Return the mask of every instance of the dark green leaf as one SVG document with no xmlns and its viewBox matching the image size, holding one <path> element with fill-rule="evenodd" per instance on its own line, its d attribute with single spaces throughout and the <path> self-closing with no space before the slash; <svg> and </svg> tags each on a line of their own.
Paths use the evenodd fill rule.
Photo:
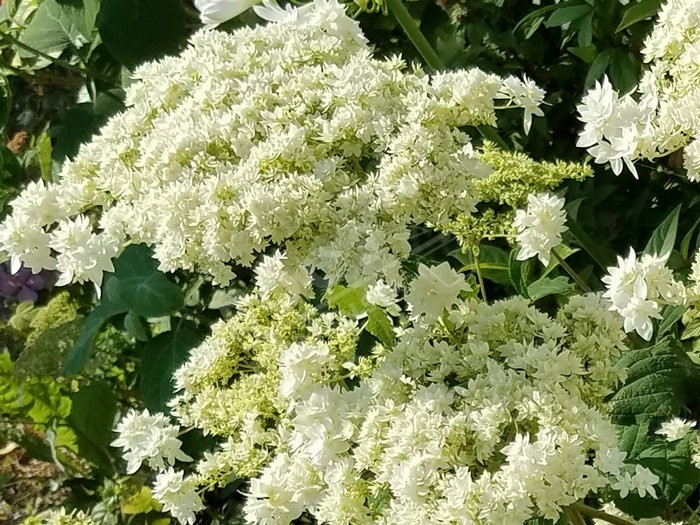
<svg viewBox="0 0 700 525">
<path fill-rule="evenodd" d="M 672 306 L 670 305 L 665 307 L 662 315 L 662 319 L 656 332 L 656 337 L 659 338 L 671 329 L 682 317 L 685 311 L 685 307 L 681 306 Z"/>
<path fill-rule="evenodd" d="M 72 396 L 71 411 L 68 420 L 77 437 L 77 442 L 81 456 L 104 468 L 110 468 L 109 455 L 109 444 L 112 440 L 112 431 L 116 409 L 116 396 L 113 391 L 112 386 L 105 382 L 98 382 L 83 387 Z"/>
<path fill-rule="evenodd" d="M 528 295 L 532 301 L 536 301 L 544 297 L 551 295 L 566 295 L 575 289 L 575 287 L 566 276 L 558 276 L 560 277 L 553 278 L 543 277 L 530 284 L 527 288 Z"/>
<path fill-rule="evenodd" d="M 695 235 L 696 230 L 700 224 L 700 217 L 693 225 L 690 229 L 686 234 L 682 240 L 680 248 L 680 253 L 684 261 L 688 261 L 690 254 L 690 247 L 692 240 L 694 233 Z"/>
<path fill-rule="evenodd" d="M 68 46 L 78 50 L 87 44 L 92 38 L 97 9 L 99 4 L 97 0 L 71 1 L 46 0 L 40 4 L 36 12 L 21 36 L 20 42 L 57 59 Z M 31 58 L 36 57 L 33 53 L 25 49 L 18 49 L 19 55 L 24 58 Z M 48 60 L 39 57 L 37 63 L 38 67 L 43 67 L 49 64 Z"/>
<path fill-rule="evenodd" d="M 620 92 L 625 93 L 629 92 L 636 84 L 638 75 L 637 60 L 631 53 L 624 50 L 618 49 L 613 53 L 610 64 L 610 78 L 612 83 Z"/>
<path fill-rule="evenodd" d="M 642 0 L 641 2 L 630 5 L 625 12 L 621 21 L 616 30 L 617 33 L 641 21 L 655 16 L 658 11 L 661 4 L 661 0 Z"/>
<path fill-rule="evenodd" d="M 509 259 L 509 274 L 511 283 L 512 283 L 519 295 L 528 298 L 528 278 L 531 265 L 531 260 L 527 260 L 523 262 L 517 260 L 517 254 L 519 250 L 516 248 L 511 251 Z"/>
<path fill-rule="evenodd" d="M 700 481 L 700 472 L 691 462 L 691 442 L 695 439 L 693 435 L 688 435 L 680 440 L 669 442 L 664 439 L 658 439 L 652 444 L 639 454 L 639 462 L 648 468 L 660 478 L 657 487 L 657 497 L 659 490 L 663 493 L 664 498 L 672 507 L 677 505 L 684 504 L 685 500 L 692 494 Z"/>
<path fill-rule="evenodd" d="M 588 15 L 591 11 L 593 7 L 588 4 L 582 3 L 575 5 L 566 5 L 566 3 L 562 3 L 558 9 L 556 9 L 545 23 L 545 27 L 558 27 Z"/>
<path fill-rule="evenodd" d="M 580 58 L 587 63 L 592 63 L 596 56 L 597 50 L 595 45 L 592 44 L 590 45 L 569 48 L 570 52 Z"/>
<path fill-rule="evenodd" d="M 190 17 L 184 3 L 178 0 L 102 0 L 98 21 L 98 28 L 104 44 L 111 53 L 121 64 L 131 68 L 145 61 L 159 58 L 169 54 L 176 54 L 184 44 L 192 30 L 196 27 L 196 20 Z"/>
<path fill-rule="evenodd" d="M 168 412 L 167 402 L 173 397 L 172 375 L 187 360 L 190 350 L 199 345 L 205 336 L 192 323 L 182 322 L 173 330 L 159 335 L 146 344 L 143 350 L 139 371 L 142 400 L 147 409 L 154 411 Z"/>
<path fill-rule="evenodd" d="M 583 86 L 587 89 L 593 86 L 593 85 L 604 73 L 608 67 L 612 58 L 612 54 L 610 50 L 605 50 L 597 55 L 593 61 L 589 69 Z"/>
<path fill-rule="evenodd" d="M 615 254 L 611 250 L 596 243 L 581 227 L 576 220 L 570 217 L 566 220 L 569 231 L 573 236 L 577 242 L 592 258 L 602 269 L 607 269 L 608 266 L 614 263 L 615 259 Z"/>
<path fill-rule="evenodd" d="M 130 245 L 114 262 L 114 278 L 107 284 L 107 291 L 110 301 L 124 305 L 129 310 L 142 317 L 160 317 L 176 311 L 184 305 L 184 295 L 180 287 L 168 279 L 165 274 L 158 270 L 157 263 L 152 256 L 152 250 L 144 245 Z"/>
<path fill-rule="evenodd" d="M 62 122 L 50 130 L 55 140 L 55 146 L 53 152 L 53 158 L 58 161 L 62 161 L 66 158 L 72 158 L 77 154 L 81 144 L 88 141 L 107 121 L 109 117 L 120 111 L 124 108 L 120 98 L 121 92 L 115 90 L 108 94 L 102 93 L 97 96 L 94 104 L 90 102 L 78 104 L 70 109 L 65 115 Z"/>
<path fill-rule="evenodd" d="M 679 343 L 667 338 L 648 348 L 627 350 L 621 359 L 619 365 L 627 369 L 627 378 L 624 385 L 614 394 L 609 403 L 612 421 L 619 424 L 633 424 L 644 418 L 657 417 L 670 417 L 675 415 L 688 398 L 691 392 L 689 387 L 698 369 L 686 355 Z"/>
<path fill-rule="evenodd" d="M 509 254 L 506 250 L 490 245 L 480 245 L 478 258 L 479 268 L 484 278 L 491 281 L 502 284 L 511 284 L 509 269 Z M 465 253 L 458 251 L 452 255 L 465 265 L 459 271 L 476 271 L 476 267 L 473 255 L 470 253 Z"/>
<path fill-rule="evenodd" d="M 641 420 L 639 424 L 625 425 L 620 425 L 617 427 L 618 435 L 618 443 L 619 449 L 627 454 L 626 460 L 635 460 L 649 445 L 651 441 L 649 434 L 649 430 L 650 424 L 648 420 Z"/>
<path fill-rule="evenodd" d="M 663 257 L 670 255 L 675 243 L 681 206 L 680 204 L 674 208 L 658 227 L 654 231 L 644 250 L 644 254 L 654 254 Z"/>
<path fill-rule="evenodd" d="M 7 124 L 12 106 L 12 95 L 8 81 L 5 76 L 0 76 L 0 132 L 2 132 Z"/>
<path fill-rule="evenodd" d="M 141 320 L 138 315 L 132 312 L 128 312 L 124 320 L 124 329 L 132 336 L 139 341 L 146 341 L 148 337 L 146 330 Z"/>
<path fill-rule="evenodd" d="M 81 333 L 70 352 L 67 359 L 63 370 L 66 375 L 73 375 L 79 373 L 90 358 L 92 351 L 95 339 L 104 324 L 112 317 L 126 312 L 128 310 L 123 305 L 113 303 L 107 300 L 103 300 L 103 302 L 93 309 L 86 319 Z"/>
</svg>

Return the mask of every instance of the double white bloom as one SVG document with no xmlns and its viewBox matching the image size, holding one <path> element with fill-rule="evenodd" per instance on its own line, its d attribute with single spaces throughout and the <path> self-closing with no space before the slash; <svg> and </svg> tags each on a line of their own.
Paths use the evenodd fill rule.
<svg viewBox="0 0 700 525">
<path fill-rule="evenodd" d="M 518 229 L 516 240 L 521 249 L 517 255 L 517 260 L 526 260 L 536 255 L 545 267 L 549 264 L 552 249 L 559 245 L 562 241 L 561 234 L 569 229 L 565 226 L 566 218 L 566 213 L 563 208 L 565 203 L 564 199 L 548 193 L 528 196 L 528 205 L 526 210 L 517 210 L 513 225 Z"/>
</svg>

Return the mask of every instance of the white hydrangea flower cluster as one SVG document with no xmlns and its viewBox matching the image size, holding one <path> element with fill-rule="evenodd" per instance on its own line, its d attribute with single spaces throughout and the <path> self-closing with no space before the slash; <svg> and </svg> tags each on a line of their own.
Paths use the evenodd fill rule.
<svg viewBox="0 0 700 525">
<path fill-rule="evenodd" d="M 685 286 L 674 278 L 673 273 L 666 265 L 668 254 L 661 256 L 653 254 L 644 254 L 638 260 L 635 251 L 631 248 L 627 258 L 617 256 L 618 266 L 608 268 L 608 275 L 602 279 L 608 288 L 604 294 L 612 303 L 610 309 L 619 313 L 624 319 L 624 328 L 626 332 L 636 331 L 639 336 L 648 341 L 653 336 L 653 326 L 652 319 L 661 319 L 660 305 L 665 304 L 683 305 L 687 297 Z"/>
<path fill-rule="evenodd" d="M 542 193 L 537 195 L 528 195 L 528 207 L 524 210 L 516 210 L 513 226 L 517 229 L 516 241 L 520 249 L 516 258 L 521 261 L 537 256 L 541 263 L 546 266 L 549 264 L 552 250 L 562 242 L 561 234 L 567 230 L 566 224 L 566 213 L 564 209 L 565 199 L 549 193 Z"/>
<path fill-rule="evenodd" d="M 171 424 L 168 418 L 161 413 L 151 415 L 147 409 L 142 412 L 131 410 L 122 418 L 115 429 L 120 436 L 110 444 L 113 446 L 122 448 L 124 452 L 123 456 L 127 463 L 127 474 L 134 474 L 145 461 L 151 469 L 161 470 L 173 465 L 177 461 L 191 461 L 193 459 L 180 450 L 182 443 L 178 438 L 179 428 Z"/>
<path fill-rule="evenodd" d="M 687 420 L 677 417 L 675 417 L 661 424 L 661 427 L 656 432 L 656 434 L 664 436 L 665 439 L 670 442 L 676 441 L 684 438 L 688 434 L 689 434 L 696 425 L 696 422 Z"/>
<path fill-rule="evenodd" d="M 556 520 L 563 508 L 602 488 L 620 483 L 640 494 L 653 493 L 653 475 L 648 470 L 624 465 L 625 454 L 617 450 L 615 429 L 602 412 L 603 400 L 624 374 L 612 364 L 625 348 L 619 318 L 608 310 L 601 295 L 576 296 L 552 318 L 517 298 L 488 305 L 474 300 L 454 302 L 442 323 L 422 323 L 401 330 L 395 348 L 380 351 L 374 368 L 352 388 L 343 381 L 329 383 L 323 369 L 333 369 L 333 351 L 320 346 L 292 344 L 280 356 L 280 377 L 277 393 L 284 407 L 277 430 L 280 439 L 268 465 L 250 483 L 245 511 L 248 524 L 289 524 L 306 511 L 320 522 L 336 525 L 351 523 L 376 524 L 438 523 L 519 524 L 536 515 Z"/>
<path fill-rule="evenodd" d="M 544 94 L 530 83 L 472 69 L 439 74 L 431 78 L 418 69 L 410 69 L 399 59 L 375 60 L 359 26 L 336 0 L 321 0 L 304 7 L 303 17 L 292 9 L 265 26 L 238 29 L 235 33 L 198 32 L 182 55 L 141 66 L 127 94 L 128 110 L 110 120 L 91 142 L 83 146 L 75 159 L 65 164 L 57 184 L 32 184 L 14 202 L 13 214 L 0 226 L 0 247 L 18 268 L 20 261 L 34 271 L 53 267 L 61 273 L 61 283 L 91 281 L 100 286 L 102 272 L 112 270 L 110 259 L 128 242 L 151 244 L 163 271 L 182 269 L 210 274 L 216 283 L 227 284 L 234 275 L 231 264 L 249 265 L 272 244 L 284 250 L 286 260 L 268 264 L 263 276 L 286 269 L 293 280 L 300 265 L 322 270 L 332 284 L 344 279 L 352 286 L 372 284 L 382 279 L 392 286 L 401 283 L 400 262 L 408 255 L 411 224 L 447 225 L 455 217 L 473 212 L 480 197 L 474 182 L 489 175 L 489 167 L 480 161 L 462 127 L 469 125 L 495 125 L 498 107 L 523 107 L 528 120 L 537 113 Z"/>
<path fill-rule="evenodd" d="M 660 10 L 654 29 L 645 41 L 643 52 L 644 60 L 651 65 L 643 76 L 634 93 L 618 95 L 606 78 L 587 94 L 578 108 L 581 121 L 586 123 L 578 141 L 579 146 L 586 147 L 597 163 L 609 163 L 615 174 L 620 174 L 624 164 L 637 177 L 633 162 L 637 159 L 654 159 L 682 149 L 687 177 L 693 181 L 700 181 L 700 112 L 697 101 L 700 91 L 700 63 L 697 59 L 700 52 L 700 0 L 668 0 Z"/>
</svg>

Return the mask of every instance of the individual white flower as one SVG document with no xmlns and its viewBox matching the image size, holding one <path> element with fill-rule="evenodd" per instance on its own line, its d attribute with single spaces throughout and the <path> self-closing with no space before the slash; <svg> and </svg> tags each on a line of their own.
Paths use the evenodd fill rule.
<svg viewBox="0 0 700 525">
<path fill-rule="evenodd" d="M 548 266 L 551 254 L 551 250 L 561 243 L 561 234 L 568 229 L 565 225 L 566 221 L 566 213 L 563 208 L 565 200 L 552 194 L 546 193 L 535 195 L 528 195 L 528 207 L 524 210 L 517 210 L 513 224 L 518 231 L 516 241 L 520 247 L 516 259 L 523 261 L 536 255 L 543 265 Z"/>
<path fill-rule="evenodd" d="M 250 8 L 260 3 L 261 0 L 194 0 L 195 6 L 200 13 L 200 19 L 203 24 L 205 29 L 212 29 L 225 22 L 238 16 Z"/>
<path fill-rule="evenodd" d="M 150 467 L 160 470 L 172 465 L 177 461 L 192 461 L 191 457 L 180 450 L 182 443 L 177 437 L 179 432 L 179 427 L 170 424 L 168 420 L 163 414 L 158 413 L 151 415 L 147 409 L 142 412 L 132 410 L 123 417 L 115 429 L 120 436 L 110 444 L 115 447 L 120 447 L 124 449 L 124 457 L 127 461 L 127 473 L 132 474 L 138 470 L 143 462 L 147 462 Z"/>
<path fill-rule="evenodd" d="M 311 281 L 311 277 L 308 271 L 303 267 L 294 267 L 287 263 L 287 258 L 278 249 L 273 255 L 264 257 L 262 261 L 257 265 L 255 270 L 256 276 L 256 285 L 262 293 L 262 297 L 266 298 L 275 293 L 289 294 L 293 296 L 303 296 L 308 298 L 313 296 Z"/>
<path fill-rule="evenodd" d="M 600 450 L 596 456 L 596 465 L 604 472 L 615 476 L 619 476 L 622 468 L 624 465 L 624 460 L 626 456 L 626 452 L 621 451 L 616 448 L 609 448 L 603 444 Z"/>
<path fill-rule="evenodd" d="M 644 340 L 650 340 L 653 334 L 653 319 L 661 318 L 659 300 L 671 304 L 685 304 L 686 288 L 679 282 L 675 280 L 672 272 L 665 264 L 669 254 L 662 256 L 651 254 L 644 254 L 638 261 L 635 250 L 631 249 L 626 259 L 619 256 L 617 266 L 608 268 L 608 275 L 601 280 L 608 286 L 604 295 L 612 302 L 611 310 L 616 311 L 624 318 L 624 327 L 627 332 L 636 331 Z"/>
<path fill-rule="evenodd" d="M 543 116 L 544 114 L 540 107 L 543 102 L 546 92 L 537 86 L 531 79 L 524 77 L 522 81 L 514 77 L 507 77 L 499 91 L 497 98 L 508 99 L 510 104 L 515 107 L 519 107 L 524 109 L 523 125 L 525 133 L 529 134 L 532 122 L 532 116 Z"/>
<path fill-rule="evenodd" d="M 153 495 L 154 499 L 163 505 L 163 510 L 169 513 L 181 523 L 191 525 L 195 523 L 196 519 L 195 513 L 206 508 L 197 492 L 197 486 L 195 480 L 191 478 L 184 478 L 184 471 L 176 471 L 172 468 L 161 472 L 157 475 L 153 485 Z"/>
<path fill-rule="evenodd" d="M 632 478 L 632 483 L 634 486 L 640 497 L 645 497 L 647 493 L 652 497 L 656 499 L 656 494 L 654 486 L 656 484 L 660 481 L 660 478 L 647 468 L 638 464 L 635 467 L 635 473 Z"/>
<path fill-rule="evenodd" d="M 0 226 L 0 249 L 10 256 L 10 270 L 14 275 L 23 265 L 31 269 L 33 273 L 38 273 L 43 269 L 56 269 L 56 261 L 51 255 L 51 251 L 49 247 L 50 236 L 42 228 L 30 223 L 24 215 L 9 215 Z"/>
<path fill-rule="evenodd" d="M 369 286 L 366 292 L 366 298 L 367 302 L 385 309 L 390 314 L 397 317 L 400 313 L 400 307 L 396 304 L 398 299 L 396 290 L 381 279 L 373 285 Z"/>
<path fill-rule="evenodd" d="M 424 316 L 426 322 L 432 322 L 443 314 L 444 310 L 449 308 L 456 303 L 461 292 L 471 290 L 466 281 L 464 275 L 454 271 L 446 261 L 439 265 L 429 267 L 421 263 L 418 269 L 418 276 L 410 283 L 409 290 L 405 297 L 410 306 L 413 316 L 418 317 Z"/>
<path fill-rule="evenodd" d="M 662 423 L 660 429 L 656 430 L 656 434 L 664 436 L 667 441 L 671 442 L 679 440 L 683 438 L 696 426 L 696 422 L 682 419 L 682 418 L 675 417 L 668 421 Z"/>
</svg>

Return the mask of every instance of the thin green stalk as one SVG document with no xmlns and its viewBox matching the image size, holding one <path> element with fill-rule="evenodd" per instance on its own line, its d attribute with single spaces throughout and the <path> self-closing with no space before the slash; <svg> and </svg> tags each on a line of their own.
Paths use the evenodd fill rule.
<svg viewBox="0 0 700 525">
<path fill-rule="evenodd" d="M 389 10 L 399 23 L 428 66 L 434 71 L 445 70 L 445 65 L 425 37 L 405 6 L 402 0 L 385 0 Z"/>
<path fill-rule="evenodd" d="M 581 514 L 596 519 L 602 520 L 613 525 L 635 525 L 635 523 L 619 517 L 608 514 L 605 512 L 594 508 L 579 502 L 577 502 L 569 506 L 568 508 Z"/>
<path fill-rule="evenodd" d="M 479 283 L 481 294 L 482 299 L 484 303 L 488 303 L 485 287 L 485 283 L 481 271 L 478 256 L 473 250 L 472 252 L 472 256 L 474 260 L 474 265 L 477 276 Z"/>
<path fill-rule="evenodd" d="M 572 278 L 583 292 L 592 292 L 591 288 L 586 284 L 583 280 L 565 261 L 556 251 L 557 250 L 553 248 L 552 253 L 559 263 L 564 269 Z"/>
</svg>

